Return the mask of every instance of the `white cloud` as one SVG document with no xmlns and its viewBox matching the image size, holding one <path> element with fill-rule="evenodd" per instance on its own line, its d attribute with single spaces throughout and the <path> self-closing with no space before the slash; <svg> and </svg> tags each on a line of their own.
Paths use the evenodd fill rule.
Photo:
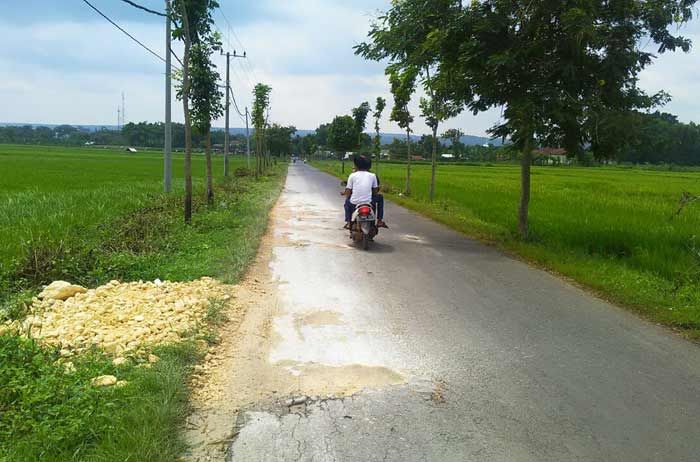
<svg viewBox="0 0 700 462">
<path fill-rule="evenodd" d="M 366 61 L 354 55 L 352 46 L 364 39 L 375 10 L 387 8 L 390 0 L 364 0 L 352 2 L 333 0 L 260 0 L 255 10 L 264 13 L 236 27 L 236 34 L 242 40 L 250 60 L 233 59 L 231 78 L 240 109 L 250 104 L 250 93 L 255 82 L 264 81 L 273 87 L 271 115 L 274 121 L 310 130 L 340 114 L 347 114 L 364 100 L 373 103 L 378 95 L 390 101 L 382 125 L 383 131 L 400 132 L 399 128 L 388 120 L 391 104 L 388 84 L 381 64 Z M 163 120 L 163 64 L 99 17 L 90 21 L 82 22 L 61 20 L 36 22 L 19 26 L 0 20 L 0 39 L 4 43 L 0 53 L 0 121 L 96 124 L 114 124 L 121 91 L 127 95 L 127 120 Z M 700 103 L 700 83 L 697 79 L 700 52 L 694 50 L 688 55 L 680 53 L 663 55 L 641 75 L 640 86 L 651 92 L 666 89 L 675 99 L 664 109 L 678 114 L 683 121 L 693 120 Z M 466 111 L 439 129 L 460 128 L 469 134 L 482 135 L 499 119 L 500 109 L 495 109 L 475 117 Z M 123 26 L 159 54 L 163 54 L 164 26 L 157 23 L 122 22 Z M 418 115 L 418 92 L 412 105 L 416 119 L 414 131 L 420 134 L 429 131 Z M 687 31 L 700 48 L 697 22 Z M 182 121 L 181 105 L 173 101 L 174 119 Z M 225 58 L 217 56 L 215 60 L 223 77 Z M 231 124 L 238 127 L 243 124 L 234 113 Z M 231 37 L 232 45 L 242 52 L 235 38 Z M 219 22 L 220 27 L 227 34 L 225 23 Z M 181 55 L 181 46 L 177 43 L 176 50 Z M 233 19 L 235 10 L 227 10 Z"/>
</svg>

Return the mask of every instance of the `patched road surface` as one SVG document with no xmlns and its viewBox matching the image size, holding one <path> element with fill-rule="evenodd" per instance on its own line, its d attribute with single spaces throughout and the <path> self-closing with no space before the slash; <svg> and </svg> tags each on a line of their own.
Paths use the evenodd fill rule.
<svg viewBox="0 0 700 462">
<path fill-rule="evenodd" d="M 539 270 L 530 267 L 404 209 L 388 203 L 387 220 L 392 229 L 383 231 L 369 253 L 354 247 L 342 229 L 342 204 L 339 181 L 300 163 L 290 166 L 288 180 L 273 220 L 274 241 L 269 262 L 269 277 L 276 294 L 269 321 L 269 349 L 258 369 L 275 368 L 275 384 L 266 383 L 271 371 L 252 378 L 252 386 L 269 392 L 239 412 L 234 438 L 227 451 L 232 461 L 672 461 L 700 461 L 700 348 Z"/>
</svg>

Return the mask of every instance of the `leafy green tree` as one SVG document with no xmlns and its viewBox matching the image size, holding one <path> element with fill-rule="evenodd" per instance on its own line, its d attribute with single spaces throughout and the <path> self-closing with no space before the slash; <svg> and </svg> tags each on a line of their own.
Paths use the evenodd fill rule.
<svg viewBox="0 0 700 462">
<path fill-rule="evenodd" d="M 371 110 L 370 106 L 368 102 L 363 102 L 359 107 L 353 108 L 352 112 L 352 116 L 355 124 L 356 138 L 357 139 L 356 146 L 356 151 L 360 152 L 363 145 L 363 140 L 364 130 L 366 126 L 366 122 L 368 115 Z M 344 173 L 344 160 L 343 158 L 342 166 L 342 170 Z"/>
<path fill-rule="evenodd" d="M 222 101 L 223 94 L 219 89 L 218 82 L 220 77 L 211 60 L 211 56 L 214 51 L 222 48 L 216 32 L 209 41 L 203 41 L 192 46 L 190 61 L 190 80 L 191 84 L 190 97 L 192 105 L 191 116 L 194 132 L 204 137 L 205 143 L 206 178 L 206 198 L 209 205 L 213 205 L 213 179 L 211 149 L 211 132 L 212 120 L 219 118 L 223 114 L 224 108 Z"/>
<path fill-rule="evenodd" d="M 381 147 L 380 124 L 381 117 L 383 112 L 386 107 L 386 100 L 382 97 L 377 97 L 373 114 L 374 120 L 375 121 L 374 126 L 375 131 L 374 144 L 374 150 L 376 162 L 375 170 L 378 174 L 381 155 Z"/>
<path fill-rule="evenodd" d="M 657 43 L 659 52 L 690 49 L 690 41 L 672 31 L 672 25 L 691 19 L 695 0 L 622 1 L 597 0 L 581 1 L 481 0 L 464 4 L 458 0 L 404 0 L 393 4 L 369 33 L 373 43 L 390 51 L 383 51 L 393 65 L 412 66 L 426 53 L 439 63 L 435 83 L 456 104 L 463 104 L 476 113 L 495 107 L 503 107 L 503 121 L 489 130 L 493 136 L 509 139 L 521 151 L 521 196 L 518 215 L 518 228 L 522 237 L 527 239 L 532 151 L 537 145 L 560 146 L 572 154 L 582 155 L 584 145 L 589 142 L 598 151 L 597 138 L 601 120 L 636 109 L 649 108 L 666 101 L 666 94 L 648 95 L 638 88 L 638 74 L 653 61 L 653 53 L 642 48 L 649 42 Z M 403 47 L 398 41 L 402 33 L 406 34 Z M 439 24 L 433 20 L 434 15 L 441 15 Z M 358 51 L 371 51 L 371 44 Z"/>
<path fill-rule="evenodd" d="M 301 142 L 301 149 L 304 154 L 307 158 L 312 156 L 316 152 L 317 148 L 317 142 L 315 134 L 307 134 L 306 136 L 302 137 Z"/>
<path fill-rule="evenodd" d="M 347 115 L 345 116 L 336 116 L 330 125 L 328 132 L 328 142 L 332 149 L 337 153 L 341 153 L 341 159 L 344 159 L 347 152 L 353 149 L 357 146 L 358 140 L 356 128 L 356 123 L 352 116 Z"/>
<path fill-rule="evenodd" d="M 460 111 L 461 107 L 450 102 L 448 98 L 438 89 L 434 88 L 430 76 L 430 69 L 426 67 L 425 72 L 426 75 L 425 84 L 430 95 L 429 99 L 423 98 L 420 99 L 421 116 L 425 119 L 427 125 L 431 128 L 432 132 L 431 167 L 431 178 L 429 190 L 429 199 L 431 203 L 434 199 L 436 179 L 438 142 L 437 133 L 439 124 L 444 121 L 457 115 Z"/>
<path fill-rule="evenodd" d="M 274 124 L 267 129 L 267 134 L 269 150 L 272 155 L 278 157 L 288 156 L 292 150 L 292 137 L 296 132 L 296 128 L 293 126 L 282 126 L 278 124 Z"/>
<path fill-rule="evenodd" d="M 315 136 L 317 145 L 322 148 L 329 146 L 328 135 L 331 123 L 327 123 L 325 124 L 321 124 L 315 131 Z"/>
<path fill-rule="evenodd" d="M 461 138 L 464 136 L 464 132 L 460 129 L 456 128 L 445 130 L 445 132 L 440 137 L 450 142 L 451 150 L 455 155 L 457 157 L 461 157 L 464 153 L 465 149 L 465 145 L 461 142 Z"/>
<path fill-rule="evenodd" d="M 414 119 L 409 110 L 408 106 L 412 95 L 415 89 L 415 82 L 417 75 L 417 70 L 410 67 L 404 71 L 400 71 L 394 67 L 388 67 L 387 71 L 394 101 L 390 119 L 398 124 L 406 133 L 407 162 L 405 194 L 411 195 L 411 145 L 410 134 L 412 130 L 410 127 Z"/>
<path fill-rule="evenodd" d="M 190 107 L 193 85 L 191 73 L 193 64 L 199 67 L 205 62 L 192 57 L 192 49 L 200 47 L 216 47 L 217 37 L 213 32 L 213 10 L 219 6 L 218 2 L 214 0 L 174 0 L 172 4 L 171 18 L 175 25 L 172 32 L 173 38 L 183 41 L 184 45 L 182 77 L 182 83 L 176 95 L 182 100 L 185 123 L 185 153 L 184 168 L 185 184 L 184 219 L 187 224 L 191 223 L 192 209 L 192 172 L 191 167 L 192 145 L 192 115 Z"/>
<path fill-rule="evenodd" d="M 256 178 L 262 174 L 265 163 L 264 152 L 266 148 L 265 138 L 265 134 L 267 123 L 267 113 L 270 101 L 271 87 L 261 83 L 257 83 L 253 91 L 254 100 L 253 103 L 253 109 L 251 115 L 252 122 L 255 129 L 254 135 L 256 147 L 255 151 L 256 159 L 256 171 L 255 169 Z"/>
</svg>

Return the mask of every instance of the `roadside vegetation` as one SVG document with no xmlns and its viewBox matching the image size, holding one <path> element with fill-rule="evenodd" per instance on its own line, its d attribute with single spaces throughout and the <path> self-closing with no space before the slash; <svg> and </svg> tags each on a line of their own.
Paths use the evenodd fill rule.
<svg viewBox="0 0 700 462">
<path fill-rule="evenodd" d="M 0 146 L 0 268 L 0 322 L 25 317 L 29 299 L 44 285 L 58 278 L 91 287 L 113 280 L 161 280 L 183 281 L 211 275 L 227 282 L 236 282 L 257 250 L 259 239 L 267 224 L 267 213 L 281 189 L 285 166 L 271 166 L 257 179 L 246 167 L 246 158 L 231 158 L 231 178 L 215 174 L 213 204 L 206 205 L 205 158 L 193 155 L 194 210 L 191 226 L 182 221 L 183 198 L 181 157 L 175 157 L 174 185 L 179 185 L 171 195 L 162 193 L 162 155 L 76 148 Z M 0 338 L 0 461 L 121 461 L 128 460 L 173 461 L 180 455 L 185 445 L 179 435 L 187 410 L 187 376 L 202 353 L 197 341 L 216 341 L 212 328 L 223 316 L 215 301 L 201 331 L 191 333 L 184 343 L 157 347 L 154 352 L 161 359 L 149 368 L 141 367 L 142 358 L 134 357 L 118 367 L 99 349 L 69 358 L 75 370 L 67 373 L 65 360 L 58 350 L 6 332 Z M 96 376 L 116 373 L 129 383 L 123 387 L 93 387 L 89 381 Z M 213 172 L 223 172 L 223 159 L 214 157 Z"/>
<path fill-rule="evenodd" d="M 679 200 L 683 191 L 699 191 L 700 174 L 693 172 L 669 172 L 614 168 L 533 167 L 534 186 L 530 240 L 519 239 L 516 211 L 520 189 L 518 167 L 513 165 L 479 166 L 439 165 L 434 203 L 429 201 L 431 168 L 424 164 L 413 166 L 411 196 L 404 195 L 405 165 L 384 162 L 381 166 L 380 179 L 386 195 L 393 200 L 464 233 L 478 238 L 573 279 L 613 301 L 632 308 L 650 319 L 684 331 L 692 337 L 700 338 L 700 243 L 697 239 L 700 217 L 692 204 L 678 215 Z M 342 178 L 340 161 L 317 161 L 313 165 Z"/>
</svg>

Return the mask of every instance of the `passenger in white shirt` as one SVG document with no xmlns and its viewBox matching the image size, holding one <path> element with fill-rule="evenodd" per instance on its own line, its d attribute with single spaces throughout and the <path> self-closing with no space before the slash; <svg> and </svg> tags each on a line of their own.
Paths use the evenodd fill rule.
<svg viewBox="0 0 700 462">
<path fill-rule="evenodd" d="M 349 177 L 346 188 L 341 194 L 346 196 L 345 207 L 345 219 L 346 223 L 345 228 L 349 229 L 353 213 L 357 205 L 364 204 L 374 204 L 373 198 L 378 194 L 379 186 L 376 175 L 368 171 L 371 167 L 371 161 L 364 156 L 357 156 L 354 158 L 355 170 Z M 384 216 L 378 216 L 377 225 L 380 227 L 386 227 L 382 220 Z"/>
</svg>

